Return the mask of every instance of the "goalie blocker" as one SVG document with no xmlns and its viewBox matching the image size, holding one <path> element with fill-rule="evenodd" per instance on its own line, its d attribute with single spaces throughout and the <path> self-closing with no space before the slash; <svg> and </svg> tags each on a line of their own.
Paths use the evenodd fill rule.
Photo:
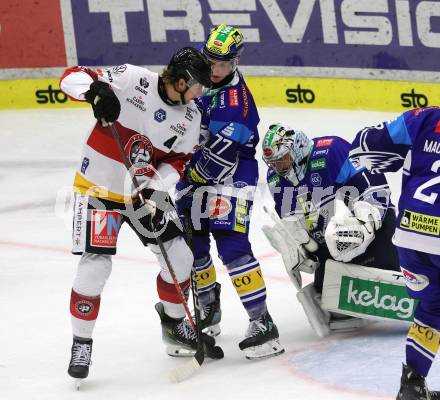
<svg viewBox="0 0 440 400">
<path fill-rule="evenodd" d="M 390 320 L 402 323 L 412 323 L 417 300 L 410 298 L 407 293 L 403 273 L 328 260 L 325 267 L 326 271 L 323 288 L 322 297 L 315 292 L 312 285 L 307 286 L 299 291 L 297 296 L 305 311 L 311 325 L 315 331 L 321 338 L 335 332 L 346 332 L 366 325 L 368 320 Z M 349 316 L 355 318 L 343 318 Z"/>
</svg>

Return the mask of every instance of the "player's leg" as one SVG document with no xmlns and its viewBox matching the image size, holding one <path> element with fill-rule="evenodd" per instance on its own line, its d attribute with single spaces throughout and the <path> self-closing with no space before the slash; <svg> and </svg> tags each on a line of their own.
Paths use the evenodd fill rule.
<svg viewBox="0 0 440 400">
<path fill-rule="evenodd" d="M 200 314 L 200 321 L 203 332 L 211 336 L 217 336 L 220 332 L 221 311 L 220 300 L 220 294 L 221 286 L 216 280 L 216 271 L 210 253 L 210 243 L 209 210 L 208 206 L 209 200 L 209 191 L 210 187 L 201 187 L 193 194 L 196 198 L 185 196 L 177 202 L 177 206 L 181 220 L 191 226 L 193 239 L 192 248 L 197 275 L 196 280 L 199 298 Z M 185 190 L 185 184 L 180 182 L 178 186 L 179 190 Z M 190 221 L 186 221 L 188 213 L 190 217 Z"/>
<path fill-rule="evenodd" d="M 195 260 L 195 264 L 197 275 L 197 284 L 199 299 L 201 322 L 202 330 L 210 336 L 216 336 L 220 334 L 221 309 L 220 298 L 221 285 L 216 280 L 216 271 L 210 253 L 210 233 L 206 226 L 204 230 L 193 230 L 193 252 Z"/>
<path fill-rule="evenodd" d="M 428 374 L 439 348 L 440 334 L 440 256 L 433 255 L 403 248 L 398 248 L 401 267 L 410 296 L 419 300 L 415 313 L 413 324 L 409 330 L 406 343 L 406 365 L 404 364 L 402 373 L 401 384 L 397 399 L 402 400 L 413 400 L 426 399 L 428 390 L 426 386 L 425 378 Z M 438 393 L 433 393 L 430 398 L 440 398 Z"/>
<path fill-rule="evenodd" d="M 185 317 L 185 311 L 182 301 L 162 252 L 156 240 L 156 236 L 160 237 L 177 280 L 186 298 L 188 298 L 190 283 L 190 276 L 194 258 L 191 250 L 186 243 L 183 236 L 182 227 L 173 203 L 169 199 L 165 192 L 162 198 L 159 193 L 157 199 L 164 198 L 166 204 L 159 205 L 154 218 L 155 226 L 153 233 L 151 216 L 142 214 L 142 208 L 136 203 L 132 209 L 128 205 L 125 216 L 128 223 L 138 236 L 144 245 L 149 247 L 157 258 L 161 269 L 157 277 L 157 290 L 160 301 L 155 307 L 161 320 L 163 341 L 166 345 L 166 352 L 172 356 L 189 356 L 194 354 L 197 344 L 197 335 L 192 329 L 188 321 Z"/>
<path fill-rule="evenodd" d="M 280 344 L 278 331 L 267 309 L 266 300 L 266 289 L 264 280 L 258 260 L 253 255 L 247 233 L 223 230 L 214 230 L 213 234 L 216 241 L 219 256 L 227 268 L 232 282 L 243 305 L 249 316 L 249 325 L 245 335 L 245 339 L 239 343 L 240 349 L 244 351 L 246 358 L 251 359 L 262 358 L 280 354 L 285 351 Z"/>
<path fill-rule="evenodd" d="M 70 308 L 73 338 L 72 352 L 68 370 L 69 375 L 76 378 L 84 378 L 88 375 L 92 349 L 92 333 L 99 313 L 101 294 L 112 269 L 111 256 L 116 253 L 116 246 L 119 230 L 122 223 L 122 215 L 116 210 L 118 204 L 78 194 L 75 194 L 73 233 L 73 253 L 81 255 L 71 293 Z"/>
</svg>

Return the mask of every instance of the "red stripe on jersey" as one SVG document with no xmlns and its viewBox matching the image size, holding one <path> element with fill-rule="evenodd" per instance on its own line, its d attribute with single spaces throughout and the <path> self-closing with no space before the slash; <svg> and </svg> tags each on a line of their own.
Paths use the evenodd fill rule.
<svg viewBox="0 0 440 400">
<path fill-rule="evenodd" d="M 160 275 L 157 276 L 157 291 L 160 299 L 167 302 L 175 304 L 183 304 L 174 284 L 166 283 Z M 188 299 L 189 289 L 189 279 L 185 281 L 180 283 L 179 284 L 184 294 L 186 299 Z"/>
<path fill-rule="evenodd" d="M 90 68 L 86 67 L 79 66 L 75 66 L 73 67 L 67 68 L 63 74 L 60 80 L 61 81 L 67 76 L 73 73 L 82 72 L 86 73 L 94 80 L 98 80 L 98 71 L 96 71 Z"/>
<path fill-rule="evenodd" d="M 163 153 L 163 157 L 160 159 L 158 159 L 157 163 L 166 163 L 172 166 L 179 174 L 182 179 L 184 176 L 184 171 L 187 163 L 190 159 L 191 158 L 191 154 L 178 153 L 170 152 L 172 153 L 165 153 L 159 150 L 155 150 L 159 153 Z"/>
<path fill-rule="evenodd" d="M 88 139 L 87 144 L 97 152 L 115 161 L 123 163 L 118 147 L 114 140 L 110 130 L 110 128 L 104 128 L 99 124 L 97 123 Z M 161 163 L 167 163 L 176 169 L 176 170 L 182 178 L 186 164 L 191 159 L 191 154 L 169 152 L 165 152 L 157 148 L 153 147 L 153 152 L 150 163 L 156 170 Z M 126 128 L 117 122 L 115 123 L 121 140 L 122 146 L 125 148 L 131 137 L 135 135 L 140 135 L 136 131 Z M 152 176 L 153 171 L 147 169 L 143 175 Z M 127 155 L 130 160 L 130 149 L 125 149 Z"/>
<path fill-rule="evenodd" d="M 122 163 L 122 159 L 117 145 L 112 136 L 110 130 L 102 127 L 97 123 L 94 128 L 87 141 L 87 145 L 88 145 L 96 151 L 101 154 L 109 158 Z"/>
<path fill-rule="evenodd" d="M 436 127 L 435 132 L 436 133 L 440 133 L 440 120 L 439 120 Z"/>
</svg>

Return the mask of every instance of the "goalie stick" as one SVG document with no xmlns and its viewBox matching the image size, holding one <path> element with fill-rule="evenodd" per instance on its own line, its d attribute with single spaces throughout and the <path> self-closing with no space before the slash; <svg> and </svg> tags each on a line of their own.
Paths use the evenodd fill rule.
<svg viewBox="0 0 440 400">
<path fill-rule="evenodd" d="M 190 324 L 193 330 L 197 333 L 198 341 L 197 349 L 195 354 L 189 362 L 170 371 L 169 377 L 172 382 L 180 382 L 188 378 L 200 367 L 204 360 L 205 352 L 208 357 L 215 359 L 219 359 L 224 357 L 222 349 L 213 343 L 208 343 L 204 341 L 199 328 L 200 316 L 198 310 L 198 304 L 195 303 L 195 310 L 196 323 L 194 320 L 189 309 L 185 296 L 177 279 L 174 269 L 171 264 L 166 250 L 161 239 L 157 234 L 152 223 L 152 230 L 171 276 L 175 287 L 184 308 Z M 133 184 L 139 197 L 142 207 L 147 203 L 145 199 L 136 176 L 132 171 L 130 162 L 122 146 L 119 134 L 116 128 L 113 124 L 108 124 L 111 130 L 112 135 L 116 143 L 125 166 L 130 175 Z M 191 277 L 191 283 L 193 290 L 193 300 L 195 296 L 194 286 L 196 286 L 195 278 Z M 192 272 L 192 276 L 196 273 L 193 265 Z"/>
</svg>

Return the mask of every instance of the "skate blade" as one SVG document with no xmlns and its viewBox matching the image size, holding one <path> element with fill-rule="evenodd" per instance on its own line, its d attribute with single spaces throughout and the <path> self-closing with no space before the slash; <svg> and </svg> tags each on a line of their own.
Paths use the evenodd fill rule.
<svg viewBox="0 0 440 400">
<path fill-rule="evenodd" d="M 195 349 L 188 348 L 177 345 L 168 344 L 166 347 L 166 351 L 169 356 L 176 357 L 193 357 L 196 351 Z"/>
<path fill-rule="evenodd" d="M 285 351 L 281 345 L 278 339 L 273 339 L 259 346 L 250 347 L 243 350 L 245 354 L 246 359 L 252 360 L 263 359 L 275 356 L 280 355 Z"/>
<path fill-rule="evenodd" d="M 212 337 L 216 337 L 217 336 L 221 333 L 221 329 L 219 324 L 215 324 L 204 329 L 203 330 L 202 332 Z"/>
<path fill-rule="evenodd" d="M 84 379 L 76 378 L 74 380 L 74 386 L 77 391 L 79 391 L 81 387 L 83 380 Z"/>
</svg>

